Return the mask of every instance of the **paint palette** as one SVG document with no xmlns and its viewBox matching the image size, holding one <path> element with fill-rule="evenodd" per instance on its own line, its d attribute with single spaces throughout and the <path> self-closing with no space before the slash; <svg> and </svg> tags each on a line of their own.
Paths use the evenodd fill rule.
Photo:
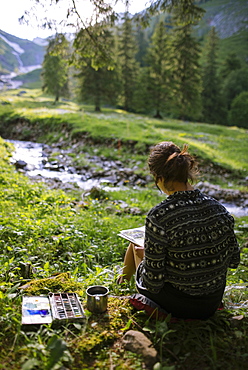
<svg viewBox="0 0 248 370">
<path fill-rule="evenodd" d="M 50 292 L 49 297 L 52 313 L 52 315 L 55 320 L 76 321 L 84 320 L 85 318 L 84 312 L 80 302 L 76 293 L 51 293 Z"/>
<path fill-rule="evenodd" d="M 48 297 L 46 296 L 24 296 L 22 303 L 22 325 L 28 325 L 33 324 L 38 325 L 42 324 L 57 323 L 78 322 L 84 321 L 85 317 L 83 309 L 78 297 L 76 293 L 49 293 Z"/>
</svg>

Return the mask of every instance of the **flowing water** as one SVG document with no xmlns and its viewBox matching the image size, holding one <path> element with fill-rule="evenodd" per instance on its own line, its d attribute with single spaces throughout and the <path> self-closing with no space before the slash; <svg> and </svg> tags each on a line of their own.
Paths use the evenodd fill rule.
<svg viewBox="0 0 248 370">
<path fill-rule="evenodd" d="M 31 177 L 40 176 L 44 178 L 51 179 L 57 179 L 64 183 L 76 183 L 81 188 L 85 190 L 89 190 L 94 186 L 100 186 L 101 184 L 106 182 L 104 178 L 100 179 L 91 179 L 85 180 L 82 178 L 82 174 L 72 173 L 71 174 L 70 167 L 63 166 L 57 170 L 51 170 L 45 167 L 48 159 L 44 153 L 45 146 L 43 144 L 31 142 L 23 141 L 13 141 L 9 140 L 14 144 L 15 148 L 15 152 L 13 154 L 13 163 L 19 160 L 25 161 L 27 165 L 25 169 L 27 175 Z M 233 203 L 221 202 L 233 216 L 239 217 L 248 216 L 248 207 L 242 207 L 238 206 Z M 119 188 L 110 187 L 111 190 L 120 189 Z M 109 188 L 105 187 L 106 191 Z"/>
<path fill-rule="evenodd" d="M 82 175 L 75 173 L 70 173 L 69 169 L 65 167 L 58 170 L 51 170 L 46 168 L 46 164 L 48 160 L 44 153 L 44 146 L 43 144 L 31 142 L 14 140 L 8 140 L 13 143 L 15 147 L 15 152 L 13 153 L 12 160 L 13 163 L 20 160 L 27 163 L 25 170 L 26 174 L 30 177 L 40 176 L 49 179 L 57 179 L 64 183 L 76 183 L 81 188 L 85 190 L 91 189 L 93 186 L 97 186 L 102 182 L 97 179 L 91 179 L 83 181 L 82 179 Z"/>
</svg>

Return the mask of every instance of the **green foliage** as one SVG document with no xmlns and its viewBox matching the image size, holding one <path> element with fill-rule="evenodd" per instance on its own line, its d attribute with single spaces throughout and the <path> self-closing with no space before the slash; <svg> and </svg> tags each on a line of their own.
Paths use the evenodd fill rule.
<svg viewBox="0 0 248 370">
<path fill-rule="evenodd" d="M 235 124 L 242 127 L 248 128 L 248 91 L 243 91 L 245 92 L 242 92 L 234 98 L 231 104 L 231 108 L 229 114 L 229 122 L 231 125 Z"/>
<path fill-rule="evenodd" d="M 138 64 L 135 58 L 137 51 L 137 47 L 135 41 L 135 37 L 131 19 L 127 11 L 124 15 L 124 20 L 119 30 L 120 34 L 119 36 L 118 53 L 118 64 L 120 69 L 121 79 L 120 79 L 122 84 L 121 88 L 121 92 L 120 105 L 127 111 L 132 111 L 133 107 L 133 99 L 137 77 L 138 69 Z"/>
<path fill-rule="evenodd" d="M 221 77 L 225 79 L 232 71 L 236 70 L 241 68 L 241 61 L 237 56 L 235 53 L 229 53 L 223 63 L 221 69 L 220 73 Z"/>
<path fill-rule="evenodd" d="M 159 116 L 169 116 L 192 120 L 199 119 L 212 123 L 226 124 L 226 110 L 230 109 L 232 97 L 225 89 L 226 81 L 221 92 L 218 80 L 218 71 L 222 79 L 229 78 L 229 73 L 246 65 L 247 54 L 246 45 L 247 31 L 242 24 L 247 6 L 244 1 L 238 0 L 236 5 L 225 0 L 209 1 L 175 0 L 171 2 L 164 0 L 158 1 L 140 16 L 132 17 L 126 12 L 122 23 L 114 24 L 116 18 L 110 5 L 102 6 L 100 0 L 93 3 L 93 18 L 84 22 L 80 17 L 75 2 L 68 11 L 67 17 L 74 15 L 82 26 L 70 48 L 70 56 L 64 54 L 63 35 L 56 35 L 57 42 L 50 40 L 50 58 L 46 56 L 47 68 L 47 78 L 42 87 L 54 94 L 56 102 L 61 94 L 67 97 L 69 82 L 71 93 L 76 93 L 76 82 L 72 76 L 75 66 L 80 68 L 79 88 L 78 92 L 80 101 L 96 105 L 94 110 L 99 111 L 103 105 L 107 105 L 122 107 L 126 110 Z M 160 22 L 168 23 L 167 34 L 174 34 L 174 45 L 168 43 L 166 56 L 163 61 L 166 72 L 158 74 L 156 57 L 161 56 L 164 47 L 158 48 L 159 54 L 150 50 L 154 49 L 155 28 Z M 209 62 L 203 52 L 200 60 L 199 40 L 205 50 L 206 36 L 210 28 L 208 19 L 214 19 L 216 31 L 220 37 L 218 41 L 219 49 L 215 56 L 215 78 L 209 68 Z M 16 77 L 25 82 L 24 87 L 40 87 L 39 76 L 34 73 Z M 26 57 L 26 52 L 36 49 L 33 43 L 18 39 L 18 43 L 24 48 L 25 53 L 21 54 L 21 58 Z M 202 83 L 200 72 L 200 66 L 203 62 L 204 68 L 204 89 L 203 100 L 204 108 L 202 113 L 201 98 Z M 141 29 L 141 24 L 135 21 L 141 17 L 151 24 L 145 29 Z M 223 92 L 227 101 L 227 108 L 223 106 L 223 102 L 219 95 Z M 119 45 L 118 51 L 111 37 L 107 37 L 112 31 L 115 36 L 115 43 Z M 69 73 L 70 79 L 68 83 L 68 65 L 64 62 L 69 59 L 71 66 Z M 9 41 L 16 42 L 16 37 L 8 35 Z M 246 91 L 246 87 L 242 85 L 237 92 Z M 162 46 L 164 43 L 161 38 L 156 41 Z M 149 63 L 146 57 L 147 51 L 151 56 Z M 147 70 L 148 64 L 150 69 L 153 64 L 154 70 Z M 44 25 L 49 25 L 49 21 L 45 20 Z M 41 0 L 35 4 L 45 4 Z M 172 16 L 175 24 L 170 24 Z M 3 41 L 4 48 L 10 50 Z M 126 2 L 127 11 L 130 2 Z M 40 53 L 38 49 L 36 55 Z"/>
<path fill-rule="evenodd" d="M 203 121 L 210 123 L 221 123 L 225 122 L 225 111 L 223 101 L 221 94 L 221 82 L 219 77 L 217 73 L 218 64 L 217 63 L 217 53 L 219 40 L 214 27 L 210 31 L 208 37 L 208 42 L 206 46 L 206 62 L 203 68 L 203 85 L 202 98 L 203 110 L 202 114 L 203 118 Z"/>
<path fill-rule="evenodd" d="M 172 23 L 174 28 L 172 30 L 173 34 L 172 47 L 174 78 L 175 89 L 173 99 L 173 104 L 175 108 L 177 116 L 181 119 L 195 119 L 199 118 L 201 111 L 201 79 L 199 67 L 199 62 L 200 52 L 199 43 L 192 34 L 192 27 L 201 17 L 203 13 L 202 9 L 194 5 L 193 0 L 189 0 L 189 1 L 181 3 L 173 9 L 172 15 L 173 19 Z"/>
<path fill-rule="evenodd" d="M 115 65 L 115 57 L 113 53 L 113 39 L 111 33 L 109 29 L 110 23 L 97 23 L 93 26 L 85 28 L 81 28 L 77 34 L 75 39 L 73 43 L 74 51 L 73 56 L 74 62 L 77 68 L 81 68 L 83 64 L 87 65 L 89 60 L 92 68 L 96 70 L 100 68 L 112 69 Z"/>
<path fill-rule="evenodd" d="M 69 96 L 68 83 L 68 50 L 69 44 L 64 35 L 58 33 L 54 38 L 50 40 L 47 49 L 47 51 L 44 58 L 42 75 L 43 83 L 42 89 L 47 92 L 55 96 L 55 102 L 57 102 L 61 96 Z"/>
<path fill-rule="evenodd" d="M 146 34 L 147 33 L 144 29 L 140 24 L 137 24 L 136 31 L 136 42 L 138 46 L 138 50 L 136 54 L 136 59 L 141 67 L 147 66 L 146 65 L 146 54 L 149 43 L 148 38 Z"/>
<path fill-rule="evenodd" d="M 87 58 L 83 55 L 78 57 L 77 66 L 80 71 L 76 76 L 78 79 L 78 91 L 77 93 L 79 101 L 86 102 L 93 102 L 95 106 L 95 111 L 101 111 L 101 107 L 103 103 L 107 103 L 115 105 L 118 94 L 118 75 L 116 69 L 116 65 L 111 68 L 103 65 L 102 67 L 95 67 L 94 65 L 96 56 L 92 54 Z M 102 45 L 108 45 L 108 52 L 114 56 L 114 40 L 112 34 L 107 30 L 103 30 L 101 34 L 102 40 Z M 81 51 L 81 44 L 80 47 L 76 52 L 80 55 Z M 82 35 L 81 36 L 79 32 L 78 38 L 81 39 Z M 78 43 L 78 40 L 75 41 Z"/>
<path fill-rule="evenodd" d="M 173 83 L 172 79 L 173 71 L 171 71 L 170 63 L 171 61 L 168 44 L 170 42 L 165 23 L 161 21 L 156 27 L 153 35 L 151 45 L 148 51 L 147 59 L 149 64 L 148 71 L 148 84 L 147 89 L 151 103 L 152 107 L 156 112 L 155 117 L 161 118 L 161 110 L 163 110 L 167 103 L 168 108 L 168 101 L 171 94 L 171 90 L 173 90 Z"/>
<path fill-rule="evenodd" d="M 235 70 L 234 70 L 229 74 L 224 82 L 223 87 L 223 91 L 227 106 L 230 109 L 233 99 L 242 92 L 244 91 L 248 91 L 248 68 L 246 67 L 247 68 L 243 68 Z"/>
</svg>

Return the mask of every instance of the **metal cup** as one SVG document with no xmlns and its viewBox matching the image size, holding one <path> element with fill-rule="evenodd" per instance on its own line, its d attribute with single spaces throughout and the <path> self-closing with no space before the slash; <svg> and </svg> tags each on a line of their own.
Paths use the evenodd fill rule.
<svg viewBox="0 0 248 370">
<path fill-rule="evenodd" d="M 92 286 L 88 287 L 86 291 L 87 297 L 87 309 L 92 312 L 95 313 L 102 313 L 106 311 L 107 309 L 108 294 L 109 292 L 108 288 L 107 288 L 103 286 L 97 285 L 96 286 Z"/>
</svg>

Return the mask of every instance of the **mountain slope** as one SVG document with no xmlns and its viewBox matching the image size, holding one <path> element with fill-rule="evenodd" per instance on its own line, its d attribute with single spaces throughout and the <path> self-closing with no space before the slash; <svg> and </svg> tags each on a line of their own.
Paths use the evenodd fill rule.
<svg viewBox="0 0 248 370">
<path fill-rule="evenodd" d="M 219 58 L 223 60 L 230 53 L 235 53 L 244 64 L 248 62 L 248 9 L 248 0 L 209 0 L 199 4 L 206 12 L 203 18 L 196 29 L 198 37 L 204 40 L 211 27 L 215 27 L 218 35 L 220 39 L 219 44 Z"/>
<path fill-rule="evenodd" d="M 206 28 L 215 27 L 218 35 L 221 39 L 228 38 L 239 32 L 248 28 L 248 0 L 210 0 L 200 4 L 206 12 L 201 23 L 200 24 L 200 28 L 204 28 L 204 26 L 208 26 Z"/>
<path fill-rule="evenodd" d="M 12 72 L 17 68 L 37 65 L 41 65 L 44 57 L 45 51 L 45 45 L 39 45 L 31 41 L 22 39 L 9 34 L 1 30 L 0 31 L 0 75 Z"/>
</svg>

